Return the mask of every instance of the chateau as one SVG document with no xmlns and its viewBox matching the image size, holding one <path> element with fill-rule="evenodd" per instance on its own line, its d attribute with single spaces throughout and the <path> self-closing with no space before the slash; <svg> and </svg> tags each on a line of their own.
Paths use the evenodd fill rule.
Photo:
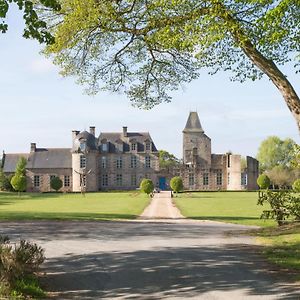
<svg viewBox="0 0 300 300">
<path fill-rule="evenodd" d="M 102 133 L 96 138 L 95 127 L 90 127 L 89 132 L 72 131 L 72 148 L 38 148 L 35 143 L 31 143 L 30 153 L 3 154 L 2 166 L 5 174 L 13 174 L 20 157 L 25 157 L 27 161 L 26 169 L 27 187 L 27 192 L 51 192 L 50 181 L 53 175 L 60 177 L 63 183 L 62 191 L 69 192 L 90 191 L 125 190 L 138 188 L 141 180 L 147 178 L 151 179 L 156 186 L 162 189 L 168 189 L 170 179 L 174 176 L 182 176 L 185 190 L 252 190 L 257 189 L 256 180 L 258 176 L 258 160 L 247 156 L 247 167 L 241 171 L 241 155 L 227 154 L 211 154 L 211 139 L 204 133 L 197 112 L 191 112 L 183 132 L 183 162 L 175 167 L 167 169 L 160 169 L 158 151 L 149 133 L 145 132 L 128 132 L 127 127 L 123 127 L 122 132 Z"/>
</svg>

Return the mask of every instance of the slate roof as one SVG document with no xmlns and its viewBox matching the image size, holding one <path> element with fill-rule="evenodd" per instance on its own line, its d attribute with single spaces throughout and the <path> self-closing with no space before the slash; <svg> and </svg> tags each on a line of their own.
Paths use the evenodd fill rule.
<svg viewBox="0 0 300 300">
<path fill-rule="evenodd" d="M 87 149 L 96 150 L 97 150 L 97 145 L 96 139 L 94 135 L 86 131 L 84 131 L 80 133 L 76 136 L 76 138 L 79 142 L 84 141 L 86 142 Z"/>
<path fill-rule="evenodd" d="M 133 141 L 137 143 L 137 152 L 141 152 L 145 151 L 145 142 L 148 141 L 153 144 L 152 145 L 152 151 L 157 153 L 157 149 L 149 133 L 150 132 L 128 132 L 126 137 L 124 137 L 123 132 L 104 132 L 100 134 L 98 139 L 99 143 L 99 147 L 104 139 L 105 141 L 109 143 L 109 152 L 115 152 L 115 145 L 123 141 L 124 151 L 129 153 L 130 149 L 130 143 Z"/>
<path fill-rule="evenodd" d="M 11 173 L 15 172 L 16 167 L 17 163 L 21 157 L 25 157 L 27 159 L 29 155 L 28 153 L 19 153 L 15 154 L 5 154 L 4 159 L 3 172 L 6 173 Z"/>
<path fill-rule="evenodd" d="M 67 168 L 72 168 L 72 158 L 71 149 L 67 148 L 37 148 L 35 152 L 24 154 L 5 154 L 4 166 L 3 169 L 5 173 L 10 173 L 14 172 L 18 161 L 21 156 L 27 158 L 27 162 L 26 169 L 40 169 L 44 168 L 49 169 L 51 168 L 56 169 Z"/>
<path fill-rule="evenodd" d="M 190 112 L 186 125 L 183 131 L 184 132 L 204 132 L 204 131 L 201 125 L 198 114 L 197 112 Z"/>
</svg>

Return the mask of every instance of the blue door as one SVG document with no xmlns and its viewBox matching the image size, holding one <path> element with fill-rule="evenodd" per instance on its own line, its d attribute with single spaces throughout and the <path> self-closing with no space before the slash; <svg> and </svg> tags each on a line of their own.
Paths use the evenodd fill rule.
<svg viewBox="0 0 300 300">
<path fill-rule="evenodd" d="M 164 177 L 160 177 L 159 180 L 159 188 L 162 190 L 166 190 L 166 178 Z"/>
</svg>

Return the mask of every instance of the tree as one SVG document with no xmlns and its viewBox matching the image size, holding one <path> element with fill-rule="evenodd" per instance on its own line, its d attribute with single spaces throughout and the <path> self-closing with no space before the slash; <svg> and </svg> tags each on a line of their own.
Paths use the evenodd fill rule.
<svg viewBox="0 0 300 300">
<path fill-rule="evenodd" d="M 160 168 L 168 168 L 173 167 L 179 164 L 179 159 L 177 158 L 172 154 L 164 150 L 159 150 L 159 164 Z"/>
<path fill-rule="evenodd" d="M 25 22 L 25 26 L 23 36 L 26 38 L 33 38 L 37 40 L 41 43 L 51 44 L 54 43 L 54 38 L 51 34 L 47 29 L 47 25 L 38 15 L 34 6 L 38 4 L 46 8 L 51 9 L 56 12 L 60 10 L 60 5 L 58 1 L 54 0 L 42 0 L 38 1 L 18 0 L 0 0 L 0 22 L 3 21 L 0 24 L 0 32 L 3 33 L 7 32 L 8 26 L 5 20 L 11 3 L 15 3 L 19 9 L 23 11 L 23 18 Z"/>
<path fill-rule="evenodd" d="M 26 189 L 26 177 L 24 175 L 18 174 L 17 173 L 12 177 L 11 182 L 11 184 L 15 191 L 19 192 L 17 193 L 24 192 Z"/>
<path fill-rule="evenodd" d="M 183 182 L 181 177 L 177 176 L 175 177 L 173 177 L 170 182 L 170 186 L 175 193 L 177 193 L 183 190 Z"/>
<path fill-rule="evenodd" d="M 189 82 L 199 76 L 199 71 L 203 68 L 213 75 L 221 70 L 233 72 L 232 79 L 243 82 L 247 79 L 256 80 L 265 75 L 270 79 L 282 95 L 300 129 L 300 100 L 292 85 L 278 67 L 292 60 L 295 60 L 295 71 L 299 70 L 300 1 L 296 0 L 230 0 L 226 1 L 218 0 L 155 0 L 151 1 L 141 0 L 109 0 L 98 1 L 62 0 L 60 13 L 39 12 L 48 22 L 56 41 L 46 49 L 46 54 L 54 55 L 54 62 L 61 66 L 63 75 L 77 75 L 81 83 L 86 85 L 92 94 L 104 89 L 114 91 L 124 91 L 136 106 L 148 109 L 162 102 L 169 102 L 171 98 L 168 92 L 179 88 L 184 83 Z"/>
<path fill-rule="evenodd" d="M 50 182 L 50 184 L 51 188 L 55 190 L 57 193 L 59 189 L 62 189 L 60 188 L 64 185 L 63 184 L 62 180 L 58 177 L 57 178 L 56 176 L 52 178 Z"/>
<path fill-rule="evenodd" d="M 260 189 L 268 189 L 270 185 L 270 180 L 268 176 L 264 174 L 261 174 L 257 179 L 257 183 Z"/>
<path fill-rule="evenodd" d="M 260 146 L 258 151 L 257 158 L 260 163 L 260 167 L 261 171 L 270 170 L 277 166 L 281 166 L 285 168 L 289 168 L 292 166 L 292 162 L 295 156 L 295 147 L 296 143 L 292 139 L 288 139 L 282 140 L 276 136 L 270 136 L 262 142 Z"/>
<path fill-rule="evenodd" d="M 24 175 L 24 177 L 26 173 L 26 169 L 27 159 L 24 157 L 20 157 L 17 163 L 15 173 L 17 174 Z"/>
<path fill-rule="evenodd" d="M 145 194 L 149 195 L 153 192 L 154 188 L 154 186 L 153 182 L 149 179 L 143 179 L 140 184 L 140 188 L 142 192 L 147 193 Z"/>
<path fill-rule="evenodd" d="M 4 173 L 2 169 L 0 169 L 0 190 L 3 191 L 13 191 L 13 188 L 10 182 L 13 176 L 14 175 L 6 176 Z"/>
<path fill-rule="evenodd" d="M 276 166 L 266 172 L 270 179 L 273 185 L 277 185 L 280 188 L 290 187 L 294 181 L 295 180 L 294 173 L 290 170 L 280 165 L 278 166 Z"/>
</svg>

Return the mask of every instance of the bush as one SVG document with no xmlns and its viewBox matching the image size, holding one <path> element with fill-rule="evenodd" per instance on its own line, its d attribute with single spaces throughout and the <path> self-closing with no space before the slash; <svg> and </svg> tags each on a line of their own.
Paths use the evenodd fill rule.
<svg viewBox="0 0 300 300">
<path fill-rule="evenodd" d="M 13 188 L 10 182 L 13 176 L 14 175 L 7 176 L 2 172 L 4 171 L 0 171 L 0 190 L 3 191 L 13 191 Z"/>
<path fill-rule="evenodd" d="M 173 177 L 170 182 L 170 185 L 173 191 L 177 193 L 183 190 L 183 182 L 181 177 L 177 176 L 175 177 Z"/>
<path fill-rule="evenodd" d="M 5 291 L 8 293 L 14 289 L 18 288 L 18 283 L 35 274 L 38 270 L 40 266 L 44 261 L 44 251 L 41 247 L 27 241 L 23 240 L 16 244 L 12 245 L 7 237 L 0 237 L 0 279 L 2 292 Z"/>
<path fill-rule="evenodd" d="M 50 182 L 50 184 L 51 188 L 55 190 L 57 192 L 63 185 L 62 180 L 58 177 L 53 177 Z"/>
<path fill-rule="evenodd" d="M 149 195 L 153 192 L 154 188 L 154 186 L 153 182 L 149 179 L 143 179 L 140 184 L 140 188 L 142 192 L 147 193 L 145 194 Z"/>
<path fill-rule="evenodd" d="M 26 190 L 26 177 L 22 175 L 18 174 L 17 174 L 13 176 L 11 180 L 11 184 L 14 190 L 18 192 L 22 192 Z"/>
<path fill-rule="evenodd" d="M 265 189 L 269 188 L 270 184 L 270 180 L 268 176 L 264 174 L 261 174 L 257 179 L 257 183 L 260 188 L 261 189 Z"/>
<path fill-rule="evenodd" d="M 293 190 L 296 192 L 300 192 L 300 179 L 298 179 L 295 181 L 294 182 L 292 186 Z"/>
</svg>

